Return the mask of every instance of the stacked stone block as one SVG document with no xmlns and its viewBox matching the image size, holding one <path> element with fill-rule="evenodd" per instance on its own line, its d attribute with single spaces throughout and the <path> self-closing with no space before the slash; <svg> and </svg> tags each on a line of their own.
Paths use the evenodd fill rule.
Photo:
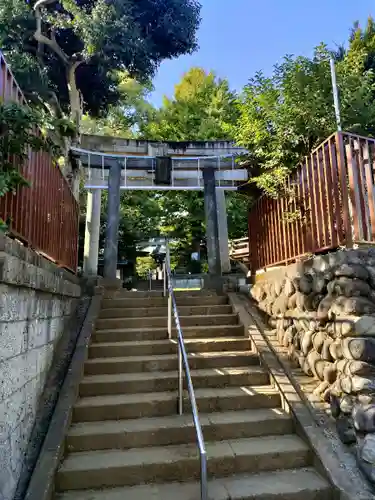
<svg viewBox="0 0 375 500">
<path fill-rule="evenodd" d="M 308 375 L 320 381 L 315 393 L 330 403 L 332 414 L 336 420 L 337 430 L 343 442 L 355 445 L 361 467 L 371 479 L 375 480 L 375 259 L 375 249 L 342 250 L 313 258 L 301 263 L 293 264 L 276 274 L 255 284 L 250 293 L 258 303 L 259 308 L 266 313 L 281 345 L 287 348 L 290 359 Z"/>
</svg>

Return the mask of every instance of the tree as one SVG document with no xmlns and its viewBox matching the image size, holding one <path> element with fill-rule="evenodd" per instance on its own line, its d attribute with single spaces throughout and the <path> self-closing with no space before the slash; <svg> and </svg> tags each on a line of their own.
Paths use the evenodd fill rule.
<svg viewBox="0 0 375 500">
<path fill-rule="evenodd" d="M 375 22 L 373 18 L 369 16 L 367 24 L 364 30 L 362 30 L 358 22 L 355 23 L 350 35 L 349 44 L 349 48 L 347 52 L 348 59 L 351 64 L 355 64 L 360 71 L 366 71 L 375 69 Z"/>
<path fill-rule="evenodd" d="M 147 101 L 147 97 L 152 89 L 152 84 L 149 82 L 142 84 L 129 76 L 127 72 L 121 72 L 118 77 L 119 82 L 117 87 L 119 94 L 117 105 L 110 105 L 105 115 L 96 118 L 86 114 L 83 116 L 80 129 L 81 133 L 97 135 L 103 135 L 126 138 L 128 139 L 137 137 L 139 129 L 146 120 L 148 115 L 152 109 L 152 105 Z"/>
<path fill-rule="evenodd" d="M 239 115 L 236 105 L 237 94 L 231 91 L 227 80 L 217 78 L 213 72 L 207 72 L 200 68 L 192 68 L 183 76 L 181 81 L 176 85 L 173 99 L 164 98 L 161 108 L 153 111 L 148 117 L 148 122 L 141 126 L 140 134 L 143 138 L 164 141 L 198 141 L 231 139 L 232 127 L 235 123 Z M 179 240 L 180 247 L 185 249 L 188 255 L 193 240 L 203 239 L 205 234 L 204 200 L 201 192 L 180 191 L 163 193 L 160 198 L 163 214 L 162 231 L 167 232 Z M 247 210 L 248 202 L 247 198 L 236 193 L 227 193 L 228 230 L 231 238 L 242 237 L 247 232 Z"/>
<path fill-rule="evenodd" d="M 145 256 L 143 257 L 137 257 L 136 262 L 136 274 L 139 278 L 144 279 L 144 280 L 149 278 L 149 272 L 154 270 L 157 269 L 157 265 L 155 261 L 152 257 L 153 256 Z"/>
<path fill-rule="evenodd" d="M 240 117 L 233 129 L 233 136 L 237 143 L 250 151 L 245 161 L 251 169 L 253 180 L 259 188 L 274 196 L 279 192 L 281 182 L 294 166 L 318 144 L 336 130 L 336 124 L 333 103 L 329 60 L 332 54 L 324 44 L 315 49 L 314 58 L 286 56 L 282 64 L 275 66 L 272 76 L 267 78 L 260 72 L 255 75 L 244 89 L 238 106 Z M 367 71 L 365 67 L 366 53 L 351 48 L 336 64 L 337 78 L 340 94 L 342 122 L 344 130 L 353 131 L 365 135 L 372 135 L 375 131 L 374 76 L 371 70 Z"/>
<path fill-rule="evenodd" d="M 236 94 L 230 90 L 228 81 L 217 78 L 213 72 L 208 73 L 201 68 L 194 67 L 183 76 L 180 83 L 175 86 L 175 93 L 172 99 L 164 98 L 161 108 L 150 114 L 148 122 L 141 127 L 141 134 L 144 138 L 169 141 L 202 140 L 231 139 L 229 126 L 237 120 L 237 110 L 235 106 Z"/>
<path fill-rule="evenodd" d="M 0 43 L 20 84 L 27 92 L 28 98 L 44 104 L 56 113 L 69 111 L 75 123 L 79 123 L 82 109 L 96 117 L 112 104 L 117 103 L 119 95 L 116 83 L 116 72 L 125 71 L 141 80 L 152 76 L 162 60 L 189 53 L 196 48 L 196 30 L 199 23 L 200 4 L 195 0 L 40 0 L 27 2 L 23 0 L 0 0 Z"/>
<path fill-rule="evenodd" d="M 159 235 L 159 230 L 161 215 L 161 209 L 157 198 L 154 193 L 146 191 L 124 191 L 121 193 L 120 204 L 119 246 L 119 255 L 124 255 L 129 259 L 134 260 L 135 256 L 135 248 L 136 242 L 142 240 L 157 236 Z M 108 194 L 106 190 L 103 194 L 101 236 L 101 246 L 104 247 L 106 224 Z"/>
</svg>

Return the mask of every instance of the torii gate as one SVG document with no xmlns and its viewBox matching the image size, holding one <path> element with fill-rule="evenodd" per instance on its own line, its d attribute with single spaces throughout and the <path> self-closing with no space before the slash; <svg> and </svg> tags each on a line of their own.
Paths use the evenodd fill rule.
<svg viewBox="0 0 375 500">
<path fill-rule="evenodd" d="M 89 276 L 97 276 L 102 189 L 108 189 L 108 210 L 105 251 L 104 256 L 104 277 L 109 280 L 116 280 L 118 252 L 118 230 L 119 224 L 120 190 L 204 190 L 207 247 L 209 274 L 217 276 L 230 270 L 227 220 L 225 198 L 225 190 L 237 190 L 238 185 L 248 181 L 248 171 L 237 167 L 236 157 L 247 152 L 230 141 L 187 142 L 170 142 L 162 143 L 83 135 L 80 148 L 72 147 L 72 153 L 81 160 L 85 176 L 84 180 L 87 191 L 86 224 L 84 252 L 84 275 Z"/>
</svg>

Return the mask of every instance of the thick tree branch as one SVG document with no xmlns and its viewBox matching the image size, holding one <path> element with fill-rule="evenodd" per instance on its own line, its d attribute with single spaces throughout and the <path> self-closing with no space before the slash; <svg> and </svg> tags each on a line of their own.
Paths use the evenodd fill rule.
<svg viewBox="0 0 375 500">
<path fill-rule="evenodd" d="M 47 46 L 56 53 L 60 59 L 65 63 L 63 64 L 69 65 L 70 61 L 69 58 L 57 43 L 57 42 L 50 39 L 41 33 L 37 31 L 34 35 L 34 37 L 38 42 L 43 44 Z"/>
<path fill-rule="evenodd" d="M 34 9 L 36 17 L 36 32 L 34 33 L 34 37 L 39 44 L 43 44 L 47 46 L 63 61 L 65 65 L 69 65 L 70 61 L 69 58 L 58 44 L 53 33 L 52 39 L 49 38 L 42 33 L 42 21 L 40 8 L 50 3 L 53 0 L 38 0 L 35 5 Z M 37 52 L 40 52 L 39 47 Z"/>
<path fill-rule="evenodd" d="M 48 96 L 45 101 L 41 100 L 41 101 L 48 110 L 52 116 L 54 116 L 57 118 L 61 118 L 63 115 L 63 113 L 56 95 L 55 92 L 51 91 L 48 94 Z"/>
</svg>

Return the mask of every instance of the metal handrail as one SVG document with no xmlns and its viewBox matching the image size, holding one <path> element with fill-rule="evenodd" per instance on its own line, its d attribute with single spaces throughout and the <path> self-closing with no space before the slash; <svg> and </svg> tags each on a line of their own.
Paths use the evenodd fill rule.
<svg viewBox="0 0 375 500">
<path fill-rule="evenodd" d="M 182 373 L 184 369 L 189 397 L 191 405 L 193 420 L 195 428 L 198 448 L 200 457 L 200 478 L 201 500 L 208 500 L 207 467 L 207 457 L 201 424 L 200 423 L 197 405 L 185 345 L 177 308 L 174 291 L 170 263 L 170 255 L 168 243 L 166 245 L 166 257 L 164 265 L 164 296 L 168 295 L 168 331 L 169 339 L 172 339 L 172 310 L 174 318 L 177 332 L 178 348 L 178 411 L 179 415 L 183 415 L 183 377 Z"/>
</svg>

